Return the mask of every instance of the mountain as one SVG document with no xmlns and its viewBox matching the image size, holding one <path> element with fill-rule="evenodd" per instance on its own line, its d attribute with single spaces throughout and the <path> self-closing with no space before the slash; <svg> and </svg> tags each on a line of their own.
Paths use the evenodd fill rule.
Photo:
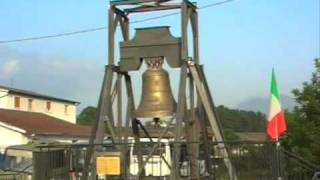
<svg viewBox="0 0 320 180">
<path fill-rule="evenodd" d="M 238 104 L 237 109 L 247 110 L 251 111 L 260 112 L 267 114 L 269 110 L 269 102 L 270 102 L 269 98 L 253 97 L 255 98 L 250 98 L 243 101 Z M 280 98 L 283 109 L 290 111 L 292 111 L 296 105 L 295 99 L 286 95 L 281 95 L 281 97 Z"/>
</svg>

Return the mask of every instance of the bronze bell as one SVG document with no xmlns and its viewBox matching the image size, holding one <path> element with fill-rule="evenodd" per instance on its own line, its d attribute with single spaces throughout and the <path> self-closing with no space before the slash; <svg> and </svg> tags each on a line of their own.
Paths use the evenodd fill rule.
<svg viewBox="0 0 320 180">
<path fill-rule="evenodd" d="M 141 100 L 136 112 L 136 117 L 149 118 L 158 118 L 163 117 L 172 116 L 176 109 L 176 103 L 174 99 L 172 94 L 168 72 L 162 68 L 163 62 L 164 61 L 162 57 L 158 57 L 156 58 L 151 58 L 146 60 L 146 65 L 147 63 L 148 68 L 143 74 L 142 81 L 143 79 L 142 86 L 142 95 Z"/>
</svg>

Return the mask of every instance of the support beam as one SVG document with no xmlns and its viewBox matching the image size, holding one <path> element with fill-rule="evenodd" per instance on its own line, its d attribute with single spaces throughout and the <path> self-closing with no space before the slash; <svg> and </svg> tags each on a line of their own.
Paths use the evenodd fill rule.
<svg viewBox="0 0 320 180">
<path fill-rule="evenodd" d="M 112 89 L 114 71 L 112 66 L 107 66 L 106 75 L 106 82 L 102 90 L 103 92 L 103 96 L 102 98 L 101 105 L 97 107 L 100 109 L 98 114 L 99 120 L 98 130 L 97 131 L 97 135 L 94 142 L 95 144 L 99 144 L 103 143 L 103 139 L 105 134 L 106 127 L 107 128 L 111 136 L 112 141 L 116 144 L 118 140 L 115 127 L 114 124 L 112 108 L 111 93 L 111 87 Z"/>
<path fill-rule="evenodd" d="M 129 153 L 130 149 L 128 147 L 128 139 L 129 133 L 128 131 L 130 127 L 131 117 L 134 116 L 132 111 L 132 106 L 134 106 L 134 103 L 133 92 L 131 84 L 131 80 L 130 76 L 127 73 L 123 76 L 125 77 L 125 81 L 127 96 L 127 110 L 125 126 L 126 130 L 124 136 L 124 150 L 123 154 L 126 156 L 125 159 L 125 163 L 128 163 L 123 165 L 124 166 L 126 170 L 124 179 L 128 179 L 129 174 L 129 170 L 130 164 L 129 166 L 130 160 Z"/>
<path fill-rule="evenodd" d="M 201 63 L 199 61 L 199 38 L 198 21 L 198 14 L 195 8 L 194 10 L 192 10 L 190 18 L 191 25 L 192 29 L 193 37 L 193 58 L 196 64 L 197 64 Z"/>
<path fill-rule="evenodd" d="M 120 152 L 121 166 L 120 173 L 123 179 L 124 178 L 125 178 L 126 173 L 125 168 L 126 170 L 126 154 L 126 149 L 123 144 L 126 132 L 123 130 L 123 126 L 122 107 L 122 76 L 124 76 L 120 73 L 118 73 L 117 76 L 117 80 L 116 87 L 118 96 L 117 97 L 117 130 L 118 142 L 122 144 L 119 147 L 121 154 Z"/>
<path fill-rule="evenodd" d="M 94 146 L 95 143 L 102 143 L 104 137 L 106 124 L 105 118 L 111 113 L 109 111 L 111 107 L 109 107 L 111 103 L 110 95 L 112 84 L 112 78 L 113 72 L 112 67 L 108 66 L 107 65 L 102 85 L 98 105 L 97 114 L 97 118 L 93 123 L 92 129 L 86 156 L 83 173 L 83 180 L 87 180 L 88 178 L 88 173 L 91 169 L 92 174 L 95 174 L 95 168 L 91 165 L 95 163 L 94 162 L 93 156 L 95 147 Z M 115 137 L 115 134 L 111 133 L 112 138 L 114 141 Z M 111 130 L 114 130 L 113 127 L 110 127 Z"/>
<path fill-rule="evenodd" d="M 130 150 L 128 146 L 129 144 L 128 140 L 129 134 L 128 129 L 129 131 L 130 126 L 130 122 L 128 109 L 129 109 L 127 104 L 127 108 L 125 122 L 125 131 L 123 133 L 123 148 L 122 155 L 124 156 L 122 160 L 123 161 L 122 166 L 123 171 L 121 171 L 125 174 L 122 174 L 122 178 L 124 179 L 128 179 L 129 174 L 130 160 Z"/>
<path fill-rule="evenodd" d="M 109 28 L 108 35 L 108 64 L 110 65 L 114 65 L 114 60 L 115 62 L 114 55 L 114 43 L 115 32 L 117 25 L 115 18 L 114 11 L 111 7 L 108 11 L 108 30 Z"/>
<path fill-rule="evenodd" d="M 209 140 L 208 137 L 209 137 L 208 130 L 208 118 L 206 114 L 205 113 L 203 105 L 201 101 L 199 93 L 197 92 L 198 115 L 199 115 L 198 119 L 200 124 L 201 132 L 202 136 L 203 136 L 202 140 L 204 147 L 203 146 L 206 156 L 205 160 L 206 170 L 207 170 L 209 174 L 213 175 L 213 179 L 215 174 L 213 167 L 213 162 L 212 164 L 211 154 L 213 153 L 213 149 L 209 147 L 212 145 L 212 140 Z M 199 68 L 200 69 L 201 75 L 201 79 L 205 79 L 205 77 L 203 73 L 203 67 L 201 64 Z M 207 87 L 207 91 L 209 92 L 209 90 Z M 211 95 L 210 98 L 212 99 Z M 195 62 L 197 65 L 196 61 Z"/>
<path fill-rule="evenodd" d="M 194 85 L 194 81 L 191 74 L 189 73 L 188 72 L 189 86 L 189 93 L 190 109 L 190 122 L 188 123 L 193 124 L 195 121 L 195 104 L 194 99 L 195 101 Z"/>
<path fill-rule="evenodd" d="M 135 147 L 133 147 L 138 149 L 138 166 L 139 168 L 143 167 L 143 162 L 142 155 L 140 149 L 140 141 L 139 128 L 138 128 L 136 123 L 135 122 L 136 117 L 135 112 L 134 97 L 133 95 L 132 84 L 130 76 L 127 74 L 126 73 L 125 78 L 127 91 L 128 101 L 128 107 L 129 121 L 131 121 L 133 133 L 134 138 L 135 142 Z"/>
<path fill-rule="evenodd" d="M 187 60 L 188 58 L 188 23 L 189 19 L 188 12 L 188 4 L 184 1 L 181 6 L 181 59 L 183 60 Z"/>
<path fill-rule="evenodd" d="M 128 41 L 130 37 L 129 36 L 129 19 L 125 16 L 126 17 L 122 17 L 120 21 L 120 25 L 122 34 L 124 41 Z"/>
<path fill-rule="evenodd" d="M 137 119 L 138 124 L 144 133 L 147 137 L 149 139 L 150 143 L 153 143 L 154 142 L 152 138 L 142 123 L 138 120 Z M 165 163 L 167 165 L 169 169 L 171 169 L 171 165 L 170 165 L 163 155 L 163 154 L 160 153 L 160 156 L 161 158 Z"/>
<path fill-rule="evenodd" d="M 121 5 L 135 5 L 145 3 L 152 3 L 150 2 L 159 3 L 163 3 L 171 0 L 113 0 L 109 3 L 112 5 L 120 6 Z"/>
<path fill-rule="evenodd" d="M 180 8 L 180 5 L 165 5 L 161 6 L 141 6 L 134 8 L 132 8 L 124 9 L 124 12 L 129 13 L 138 13 L 145 12 L 156 11 L 167 10 L 176 9 Z"/>
<path fill-rule="evenodd" d="M 218 127 L 221 133 L 223 139 L 225 139 L 224 136 L 224 131 L 222 125 L 220 121 L 220 117 L 219 119 L 218 114 L 215 107 L 216 107 L 213 101 L 213 99 L 210 92 L 211 92 L 208 86 L 208 81 L 207 83 L 206 77 L 203 70 L 203 66 L 196 66 L 198 73 L 199 71 L 199 76 L 200 78 L 203 82 L 204 87 L 206 91 L 207 92 L 208 92 L 209 99 L 210 105 L 210 106 L 214 108 L 213 109 L 214 114 L 217 121 Z"/>
<path fill-rule="evenodd" d="M 212 153 L 212 148 L 211 150 L 210 145 L 213 143 L 208 140 L 209 134 L 208 136 L 208 131 L 207 126 L 208 128 L 207 118 L 206 114 L 205 114 L 203 105 L 199 99 L 197 115 L 198 113 L 197 119 L 200 125 L 201 132 L 202 136 L 202 138 L 200 142 L 203 143 L 204 147 L 203 146 L 206 156 L 205 161 L 206 169 L 210 175 L 211 174 L 215 172 L 212 171 L 212 161 L 211 157 Z"/>
<path fill-rule="evenodd" d="M 122 142 L 123 132 L 122 126 L 123 124 L 122 119 L 123 121 L 122 112 L 122 74 L 118 73 L 117 76 L 117 84 L 116 82 L 117 93 L 118 97 L 117 95 L 117 134 L 119 141 L 119 143 Z"/>
<path fill-rule="evenodd" d="M 138 179 L 140 179 L 143 175 L 145 171 L 144 165 L 142 164 L 146 163 L 143 161 L 141 145 L 140 138 L 140 133 L 138 123 L 136 118 L 135 118 L 131 120 L 132 125 L 132 129 L 134 138 L 134 145 L 133 149 L 136 149 L 137 154 L 138 158 L 138 168 L 142 170 L 141 171 L 138 175 Z"/>
<path fill-rule="evenodd" d="M 185 113 L 185 102 L 186 104 L 185 96 L 186 88 L 187 72 L 187 68 L 186 64 L 183 64 L 181 68 L 180 76 L 179 93 L 177 108 L 176 118 L 175 135 L 175 141 L 173 155 L 173 159 L 171 175 L 171 179 L 179 180 L 180 178 L 180 167 L 179 160 L 180 162 L 181 147 L 180 149 L 181 144 L 178 142 L 181 142 L 183 125 L 184 117 Z"/>
<path fill-rule="evenodd" d="M 205 87 L 204 82 L 200 78 L 197 66 L 194 62 L 190 61 L 189 60 L 188 64 L 192 75 L 195 81 L 197 90 L 200 96 L 201 102 L 203 103 L 204 107 L 206 113 L 215 137 L 216 141 L 219 141 L 218 146 L 221 151 L 222 155 L 223 155 L 225 164 L 228 170 L 229 175 L 230 179 L 234 180 L 238 179 L 235 173 L 235 171 L 230 160 L 228 152 L 224 143 L 220 143 L 224 141 L 221 131 L 220 131 L 218 123 L 213 111 L 212 103 L 210 103 L 210 99 L 209 98 L 210 96 Z"/>
<path fill-rule="evenodd" d="M 195 106 L 194 99 L 194 84 L 192 76 L 188 72 L 189 88 L 189 98 L 190 110 L 187 112 L 187 116 L 185 118 L 185 135 L 186 137 L 188 142 L 199 142 L 199 132 L 200 134 L 199 127 L 199 121 L 197 121 L 196 116 Z M 191 172 L 190 173 L 192 179 L 200 180 L 199 167 L 199 143 L 189 143 L 188 145 L 187 143 L 187 148 L 189 156 L 190 168 Z"/>
<path fill-rule="evenodd" d="M 159 137 L 158 138 L 157 144 L 154 145 L 152 149 L 149 153 L 141 167 L 139 165 L 139 168 L 138 175 L 139 177 L 142 172 L 144 167 L 154 153 L 157 148 L 161 145 L 161 141 L 164 136 L 168 133 L 169 129 L 172 124 L 172 123 L 175 118 L 175 116 L 171 117 L 171 118 L 168 123 L 168 126 L 161 132 Z M 172 167 L 171 169 L 171 174 L 174 169 Z"/>
</svg>

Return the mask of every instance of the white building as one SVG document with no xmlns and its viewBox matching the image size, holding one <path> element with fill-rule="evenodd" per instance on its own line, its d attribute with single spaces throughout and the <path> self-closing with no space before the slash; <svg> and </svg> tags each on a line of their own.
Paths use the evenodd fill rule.
<svg viewBox="0 0 320 180">
<path fill-rule="evenodd" d="M 50 140 L 69 143 L 76 142 L 87 142 L 90 136 L 91 128 L 89 127 L 77 125 L 45 114 L 44 113 L 23 111 L 18 110 L 0 109 L 0 154 L 3 153 L 6 147 L 14 145 L 26 144 L 29 140 L 34 139 Z"/>
<path fill-rule="evenodd" d="M 66 121 L 72 123 L 76 124 L 76 106 L 80 103 L 75 101 L 50 96 L 41 94 L 35 92 L 18 89 L 2 86 L 0 86 L 0 109 L 8 109 L 24 111 L 33 112 L 38 112 L 46 114 Z"/>
</svg>

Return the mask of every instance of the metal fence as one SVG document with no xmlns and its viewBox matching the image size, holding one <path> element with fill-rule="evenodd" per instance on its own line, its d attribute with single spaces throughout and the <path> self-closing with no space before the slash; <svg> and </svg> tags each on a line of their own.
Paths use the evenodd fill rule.
<svg viewBox="0 0 320 180">
<path fill-rule="evenodd" d="M 229 152 L 229 157 L 236 171 L 237 180 L 267 180 L 278 179 L 278 174 L 281 174 L 282 179 L 287 180 L 310 180 L 318 168 L 289 152 L 282 149 L 277 150 L 275 144 L 270 142 L 224 142 Z M 138 152 L 134 143 L 120 144 L 114 145 L 110 143 L 95 145 L 98 152 L 95 157 L 93 164 L 96 164 L 95 159 L 100 156 L 107 156 L 116 152 L 120 153 L 120 176 L 97 176 L 93 179 L 139 179 L 137 174 L 140 174 L 140 179 L 170 179 L 171 168 L 172 164 L 172 149 L 174 142 L 161 142 L 152 154 L 151 158 L 146 159 L 148 155 L 154 147 L 155 143 L 143 142 L 140 145 L 142 150 Z M 51 149 L 64 148 L 68 152 L 63 154 L 64 159 L 58 159 L 62 157 L 49 158 L 45 160 L 48 162 L 41 167 L 44 172 L 51 167 L 57 167 L 59 162 L 64 162 L 68 161 L 69 165 L 60 165 L 68 169 L 69 177 L 57 178 L 55 179 L 68 179 L 75 180 L 81 179 L 85 159 L 86 155 L 87 145 L 83 144 L 76 145 L 68 145 L 49 147 L 45 148 L 47 153 Z M 211 163 L 211 169 L 206 169 L 202 148 L 201 144 L 193 142 L 193 144 L 199 145 L 198 167 L 201 180 L 202 179 L 225 180 L 230 179 L 226 166 L 224 164 L 224 158 L 219 152 L 218 143 L 212 143 L 210 159 Z M 190 160 L 190 154 L 186 151 L 186 147 L 191 144 L 179 142 L 181 149 L 181 155 L 179 161 L 180 176 L 184 179 L 191 179 L 190 171 L 192 162 Z M 141 154 L 144 166 L 143 170 L 138 167 L 138 155 Z M 67 170 L 65 169 L 60 169 L 61 172 Z M 40 148 L 37 152 L 41 152 Z M 96 173 L 96 170 L 91 171 Z M 91 167 L 95 168 L 95 165 Z M 67 155 L 70 157 L 65 157 Z"/>
</svg>

